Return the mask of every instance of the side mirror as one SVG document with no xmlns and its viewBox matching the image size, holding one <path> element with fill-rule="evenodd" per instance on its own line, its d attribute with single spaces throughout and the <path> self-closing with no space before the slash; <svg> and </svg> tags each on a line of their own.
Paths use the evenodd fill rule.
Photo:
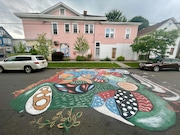
<svg viewBox="0 0 180 135">
<path fill-rule="evenodd" d="M 8 59 L 4 59 L 4 62 L 8 61 L 6 60 Z"/>
</svg>

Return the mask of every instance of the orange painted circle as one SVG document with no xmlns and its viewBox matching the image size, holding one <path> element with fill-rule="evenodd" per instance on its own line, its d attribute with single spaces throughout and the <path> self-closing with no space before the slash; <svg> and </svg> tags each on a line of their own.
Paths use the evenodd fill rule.
<svg viewBox="0 0 180 135">
<path fill-rule="evenodd" d="M 130 91 L 136 91 L 138 88 L 136 85 L 128 82 L 118 82 L 118 86 L 119 86 L 125 90 Z"/>
</svg>

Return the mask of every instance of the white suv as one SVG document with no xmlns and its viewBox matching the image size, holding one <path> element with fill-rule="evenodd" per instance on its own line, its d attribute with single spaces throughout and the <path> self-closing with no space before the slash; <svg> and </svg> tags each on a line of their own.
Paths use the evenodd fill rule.
<svg viewBox="0 0 180 135">
<path fill-rule="evenodd" d="M 4 71 L 5 70 L 24 70 L 26 73 L 30 73 L 34 70 L 46 68 L 48 65 L 48 64 L 45 58 L 41 55 L 15 55 L 17 56 L 12 56 L 7 58 L 2 61 L 0 61 L 0 73 Z"/>
</svg>

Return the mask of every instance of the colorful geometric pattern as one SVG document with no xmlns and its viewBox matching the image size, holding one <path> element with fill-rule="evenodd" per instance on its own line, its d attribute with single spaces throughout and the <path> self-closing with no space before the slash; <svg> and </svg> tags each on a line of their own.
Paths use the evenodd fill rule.
<svg viewBox="0 0 180 135">
<path fill-rule="evenodd" d="M 176 122 L 176 114 L 173 108 L 167 101 L 173 100 L 174 102 L 180 99 L 178 94 L 175 93 L 170 90 L 137 75 L 131 74 L 126 70 L 110 69 L 76 69 L 72 70 L 64 70 L 56 74 L 50 78 L 45 80 L 42 80 L 22 90 L 14 92 L 15 97 L 11 103 L 12 108 L 19 112 L 25 111 L 32 115 L 37 115 L 51 109 L 67 108 L 86 107 L 90 107 L 108 116 L 112 117 L 125 123 L 133 126 L 135 125 L 142 128 L 149 130 L 158 131 L 162 131 L 167 129 L 173 126 Z M 163 97 L 157 96 L 157 93 L 171 93 L 171 97 Z"/>
</svg>

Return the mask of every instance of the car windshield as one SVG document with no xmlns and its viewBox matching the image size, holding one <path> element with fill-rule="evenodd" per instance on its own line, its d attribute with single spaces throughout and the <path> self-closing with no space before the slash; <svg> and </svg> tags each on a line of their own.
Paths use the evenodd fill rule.
<svg viewBox="0 0 180 135">
<path fill-rule="evenodd" d="M 44 60 L 46 59 L 42 56 L 39 56 L 35 58 L 38 60 Z"/>
<path fill-rule="evenodd" d="M 16 58 L 14 57 L 10 57 L 4 60 L 5 61 L 15 61 Z"/>
</svg>

